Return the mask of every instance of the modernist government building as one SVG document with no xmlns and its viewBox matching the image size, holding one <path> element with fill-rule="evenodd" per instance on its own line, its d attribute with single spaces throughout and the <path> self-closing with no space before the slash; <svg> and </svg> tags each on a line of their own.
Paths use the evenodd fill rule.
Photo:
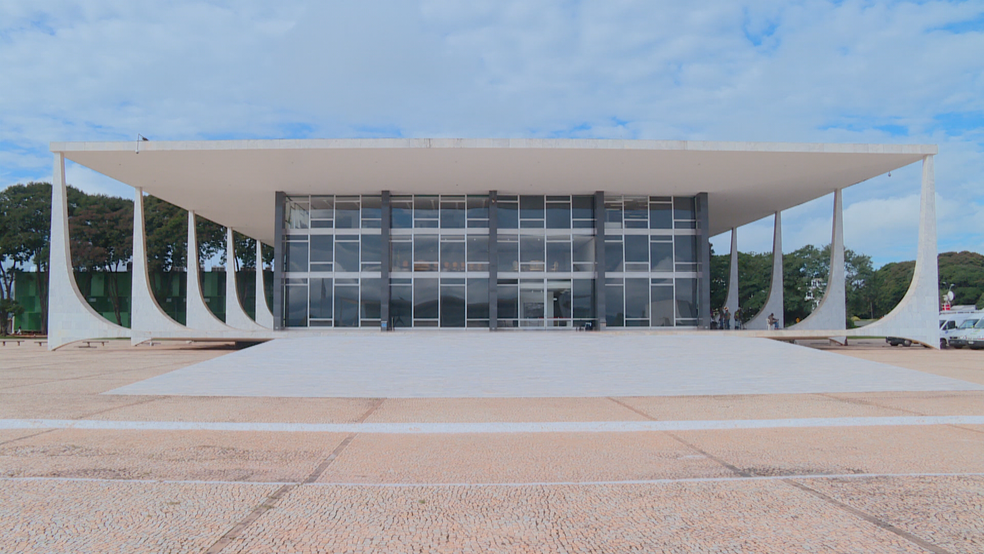
<svg viewBox="0 0 984 554">
<path fill-rule="evenodd" d="M 847 337 L 854 332 L 845 329 L 842 189 L 915 162 L 924 164 L 917 275 L 902 304 L 877 324 L 877 334 L 906 337 L 936 347 L 936 251 L 933 164 L 936 146 L 904 145 L 752 143 L 666 141 L 487 139 L 362 139 L 354 140 L 262 140 L 190 142 L 105 142 L 51 143 L 55 159 L 53 192 L 49 348 L 93 337 L 127 336 L 136 343 L 152 339 L 261 339 L 363 330 L 461 329 L 480 330 L 561 329 L 691 331 L 709 328 L 712 309 L 709 278 L 710 237 L 732 230 L 732 259 L 727 306 L 733 311 L 738 307 L 736 238 L 739 226 L 770 216 L 775 220 L 775 252 L 781 253 L 781 211 L 829 194 L 833 211 L 831 277 L 825 299 L 809 319 L 776 332 L 766 330 L 769 312 L 782 319 L 782 255 L 775 256 L 772 291 L 761 313 L 748 322 L 749 332 L 772 333 L 778 338 Z M 131 329 L 113 325 L 89 307 L 71 276 L 64 164 L 66 158 L 136 188 Z M 233 230 L 275 248 L 273 304 L 258 293 L 255 319 L 248 317 L 235 294 L 228 294 L 225 321 L 214 318 L 202 299 L 194 225 L 196 214 L 226 227 L 231 248 Z M 187 322 L 184 326 L 169 318 L 153 300 L 147 270 L 143 204 L 144 192 L 189 210 Z M 227 290 L 235 291 L 235 272 L 229 271 Z"/>
</svg>

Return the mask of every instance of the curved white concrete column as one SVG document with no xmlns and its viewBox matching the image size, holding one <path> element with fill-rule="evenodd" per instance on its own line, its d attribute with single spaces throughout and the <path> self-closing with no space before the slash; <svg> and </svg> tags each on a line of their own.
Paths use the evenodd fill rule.
<svg viewBox="0 0 984 554">
<path fill-rule="evenodd" d="M 849 330 L 847 336 L 891 336 L 910 339 L 938 349 L 940 340 L 938 324 L 939 306 L 937 237 L 935 203 L 934 155 L 923 157 L 922 187 L 917 254 L 912 282 L 900 303 L 889 313 L 881 319 L 862 328 Z"/>
<path fill-rule="evenodd" d="M 731 248 L 729 278 L 725 305 L 731 314 L 735 314 L 739 307 L 739 289 L 738 266 L 737 228 L 732 228 L 731 233 Z"/>
<path fill-rule="evenodd" d="M 215 316 L 207 306 L 203 296 L 201 285 L 196 226 L 196 216 L 194 211 L 188 210 L 187 277 L 186 317 L 187 327 L 197 330 L 208 331 L 228 331 L 232 329 Z"/>
<path fill-rule="evenodd" d="M 226 267 L 226 305 L 225 320 L 227 326 L 242 330 L 267 330 L 252 320 L 244 310 L 238 296 L 236 284 L 235 260 L 234 236 L 232 227 L 227 227 L 226 236 L 227 240 Z"/>
<path fill-rule="evenodd" d="M 768 317 L 771 312 L 778 321 L 780 329 L 784 328 L 783 271 L 783 263 L 781 225 L 781 213 L 776 211 L 774 226 L 773 268 L 769 294 L 763 307 L 759 313 L 746 324 L 745 328 L 751 330 L 768 330 Z"/>
<path fill-rule="evenodd" d="M 268 329 L 273 329 L 273 316 L 266 301 L 265 292 L 263 268 L 262 243 L 256 239 L 256 270 L 255 285 L 256 289 L 255 300 L 255 305 L 256 323 Z"/>
<path fill-rule="evenodd" d="M 823 297 L 819 305 L 809 316 L 799 323 L 788 328 L 798 330 L 837 330 L 846 328 L 846 274 L 843 229 L 843 212 L 842 189 L 837 189 L 834 194 L 834 203 L 830 266 L 827 286 Z"/>
<path fill-rule="evenodd" d="M 162 310 L 152 292 L 147 264 L 144 207 L 144 200 L 142 188 L 137 188 L 134 203 L 133 267 L 131 301 L 131 324 L 132 328 L 131 343 L 138 344 L 155 337 L 161 338 L 174 337 L 187 337 L 191 335 L 188 328 L 175 321 Z"/>
<path fill-rule="evenodd" d="M 92 308 L 81 294 L 73 273 L 71 259 L 64 158 L 62 153 L 55 153 L 52 193 L 49 255 L 48 326 L 47 349 L 53 350 L 69 343 L 87 339 L 129 337 L 131 330 L 110 322 Z"/>
</svg>

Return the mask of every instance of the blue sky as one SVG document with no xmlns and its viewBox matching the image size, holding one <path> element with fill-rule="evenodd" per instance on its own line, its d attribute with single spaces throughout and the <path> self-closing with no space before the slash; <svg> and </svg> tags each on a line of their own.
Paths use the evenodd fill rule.
<svg viewBox="0 0 984 554">
<path fill-rule="evenodd" d="M 139 133 L 156 140 L 343 137 L 533 137 L 907 143 L 940 145 L 936 163 L 940 250 L 984 250 L 984 2 L 837 2 L 813 1 L 685 2 L 450 0 L 351 2 L 173 1 L 166 4 L 122 1 L 4 1 L 0 12 L 0 187 L 32 180 L 50 180 L 52 159 L 47 146 L 50 141 L 131 140 Z M 914 258 L 920 170 L 914 165 L 845 190 L 845 236 L 848 247 L 871 255 L 877 264 Z M 784 213 L 784 247 L 829 243 L 831 198 L 822 198 Z M 130 196 L 131 188 L 72 164 L 68 166 L 69 182 L 87 191 Z M 771 220 L 739 229 L 739 249 L 765 252 L 771 245 Z M 728 235 L 714 239 L 717 252 L 729 249 Z"/>
</svg>

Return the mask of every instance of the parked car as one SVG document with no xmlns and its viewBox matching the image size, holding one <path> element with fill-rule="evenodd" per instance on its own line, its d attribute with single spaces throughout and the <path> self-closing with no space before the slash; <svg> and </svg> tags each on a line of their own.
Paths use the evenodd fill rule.
<svg viewBox="0 0 984 554">
<path fill-rule="evenodd" d="M 952 345 L 950 341 L 958 330 L 963 331 L 972 327 L 976 322 L 984 317 L 984 312 L 976 311 L 972 311 L 973 307 L 969 306 L 959 311 L 944 311 L 940 312 L 940 348 L 942 349 Z M 911 346 L 912 342 L 911 340 L 898 337 L 886 337 L 886 342 L 891 346 L 897 346 L 901 345 L 907 347 Z M 973 320 L 968 327 L 960 328 L 967 320 Z"/>
<path fill-rule="evenodd" d="M 984 340 L 980 337 L 984 331 L 984 318 L 977 314 L 977 317 L 967 318 L 948 339 L 948 344 L 953 347 L 959 349 L 966 346 L 970 346 L 975 349 L 984 347 Z M 970 345 L 973 340 L 974 344 Z"/>
</svg>

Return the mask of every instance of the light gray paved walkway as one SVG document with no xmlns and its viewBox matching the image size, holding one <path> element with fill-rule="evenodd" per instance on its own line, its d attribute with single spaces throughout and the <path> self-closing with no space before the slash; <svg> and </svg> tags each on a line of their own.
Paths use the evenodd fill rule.
<svg viewBox="0 0 984 554">
<path fill-rule="evenodd" d="M 114 390 L 107 394 L 218 396 L 327 397 L 387 398 L 672 396 L 843 392 L 984 390 L 981 385 L 764 339 L 738 337 L 712 332 L 690 335 L 661 335 L 654 333 L 501 332 L 497 333 L 416 332 L 412 333 L 348 333 L 325 337 L 281 339 L 206 361 Z"/>
</svg>

